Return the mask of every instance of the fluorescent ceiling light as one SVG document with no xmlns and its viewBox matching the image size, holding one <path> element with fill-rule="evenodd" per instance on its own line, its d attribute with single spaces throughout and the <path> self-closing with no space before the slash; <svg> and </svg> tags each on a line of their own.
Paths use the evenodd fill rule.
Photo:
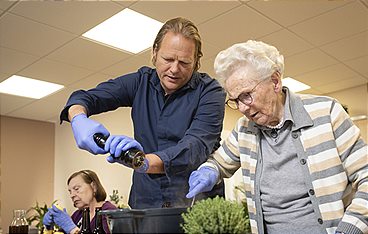
<svg viewBox="0 0 368 234">
<path fill-rule="evenodd" d="M 93 41 L 130 52 L 136 54 L 152 46 L 155 38 L 163 23 L 136 12 L 127 8 L 126 8 L 85 33 L 82 36 L 87 38 Z"/>
<path fill-rule="evenodd" d="M 311 88 L 311 87 L 305 84 L 294 79 L 289 77 L 285 77 L 282 81 L 283 85 L 287 87 L 292 91 L 296 93 L 297 92 L 303 91 Z"/>
<path fill-rule="evenodd" d="M 14 75 L 0 83 L 0 93 L 2 93 L 20 96 L 37 99 L 39 99 L 55 92 L 63 88 L 63 85 L 56 84 L 44 81 L 37 80 L 20 76 Z"/>
</svg>

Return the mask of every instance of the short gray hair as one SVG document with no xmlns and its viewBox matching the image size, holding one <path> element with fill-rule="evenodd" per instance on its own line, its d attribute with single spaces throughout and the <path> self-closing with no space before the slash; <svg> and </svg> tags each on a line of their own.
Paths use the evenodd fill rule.
<svg viewBox="0 0 368 234">
<path fill-rule="evenodd" d="M 276 47 L 273 46 L 260 41 L 248 40 L 247 42 L 235 44 L 228 48 L 220 52 L 217 56 L 214 63 L 214 68 L 216 75 L 217 80 L 224 86 L 226 79 L 230 76 L 239 68 L 243 66 L 251 66 L 259 75 L 259 79 L 263 79 L 267 78 L 277 71 L 279 72 L 282 78 L 284 70 L 284 58 L 279 52 Z"/>
</svg>

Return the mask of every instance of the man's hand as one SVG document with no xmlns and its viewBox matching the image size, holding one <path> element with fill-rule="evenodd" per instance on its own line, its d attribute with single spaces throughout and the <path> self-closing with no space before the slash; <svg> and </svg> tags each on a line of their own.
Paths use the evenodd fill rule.
<svg viewBox="0 0 368 234">
<path fill-rule="evenodd" d="M 111 135 L 107 140 L 105 144 L 105 150 L 111 154 L 111 155 L 106 158 L 109 163 L 113 163 L 117 162 L 121 164 L 125 165 L 122 161 L 117 158 L 124 152 L 132 148 L 135 148 L 140 150 L 143 151 L 143 147 L 140 144 L 140 143 L 133 139 L 129 137 L 121 135 Z"/>
<path fill-rule="evenodd" d="M 217 182 L 219 174 L 218 173 L 215 169 L 208 167 L 201 167 L 200 169 L 192 172 L 189 179 L 189 192 L 186 196 L 187 198 L 191 198 L 202 192 L 207 192 L 212 190 L 214 186 Z"/>
<path fill-rule="evenodd" d="M 82 113 L 81 114 L 75 115 L 71 121 L 71 124 L 75 140 L 79 148 L 82 149 L 86 150 L 93 154 L 104 154 L 108 151 L 106 151 L 98 146 L 95 142 L 92 136 L 96 133 L 101 133 L 106 136 L 109 136 L 110 134 L 106 128 L 101 124 L 91 119 L 87 118 L 86 114 Z"/>
</svg>

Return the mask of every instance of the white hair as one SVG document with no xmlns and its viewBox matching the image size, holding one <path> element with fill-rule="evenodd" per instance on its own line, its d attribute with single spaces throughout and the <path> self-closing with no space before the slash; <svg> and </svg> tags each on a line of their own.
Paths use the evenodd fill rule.
<svg viewBox="0 0 368 234">
<path fill-rule="evenodd" d="M 218 80 L 223 87 L 227 78 L 230 76 L 241 67 L 246 67 L 250 66 L 257 74 L 258 79 L 265 79 L 272 75 L 274 72 L 278 71 L 282 79 L 284 68 L 284 58 L 279 52 L 276 47 L 273 46 L 260 41 L 248 40 L 247 42 L 235 44 L 228 48 L 220 52 L 217 56 L 214 63 L 214 69 Z"/>
</svg>

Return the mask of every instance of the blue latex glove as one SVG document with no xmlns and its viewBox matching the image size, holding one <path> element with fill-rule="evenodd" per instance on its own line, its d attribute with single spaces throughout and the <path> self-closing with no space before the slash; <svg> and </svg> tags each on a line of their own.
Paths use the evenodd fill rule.
<svg viewBox="0 0 368 234">
<path fill-rule="evenodd" d="M 186 196 L 187 198 L 191 198 L 202 192 L 207 192 L 212 190 L 214 186 L 217 182 L 219 176 L 218 172 L 214 169 L 209 167 L 201 167 L 200 169 L 192 172 L 189 179 L 189 191 L 187 195 Z"/>
<path fill-rule="evenodd" d="M 117 162 L 121 164 L 125 165 L 121 160 L 117 159 L 121 154 L 122 152 L 132 148 L 136 148 L 142 151 L 143 151 L 143 147 L 140 144 L 140 143 L 133 139 L 129 137 L 121 135 L 110 135 L 105 144 L 105 150 L 109 152 L 110 152 L 111 155 L 106 158 L 109 163 L 113 163 Z"/>
<path fill-rule="evenodd" d="M 71 218 L 67 213 L 65 208 L 62 210 L 58 209 L 54 204 L 50 210 L 55 224 L 62 228 L 66 233 L 70 233 L 73 229 L 77 227 L 75 223 L 73 222 Z"/>
<path fill-rule="evenodd" d="M 101 133 L 106 136 L 110 135 L 109 131 L 101 124 L 93 120 L 88 118 L 85 114 L 79 114 L 75 116 L 74 116 L 71 122 L 71 124 L 75 140 L 79 148 L 82 149 L 86 150 L 93 154 L 104 154 L 108 152 L 100 148 L 95 142 L 92 136 L 96 133 Z"/>
<path fill-rule="evenodd" d="M 44 215 L 42 223 L 44 224 L 42 225 L 45 225 L 47 230 L 51 230 L 53 228 L 51 228 L 53 224 L 53 222 L 52 211 L 49 210 L 53 208 L 49 208 L 47 213 Z"/>
<path fill-rule="evenodd" d="M 149 168 L 149 162 L 147 158 L 144 159 L 144 164 L 140 167 L 137 169 L 135 169 L 136 172 L 141 173 L 146 173 Z"/>
</svg>

